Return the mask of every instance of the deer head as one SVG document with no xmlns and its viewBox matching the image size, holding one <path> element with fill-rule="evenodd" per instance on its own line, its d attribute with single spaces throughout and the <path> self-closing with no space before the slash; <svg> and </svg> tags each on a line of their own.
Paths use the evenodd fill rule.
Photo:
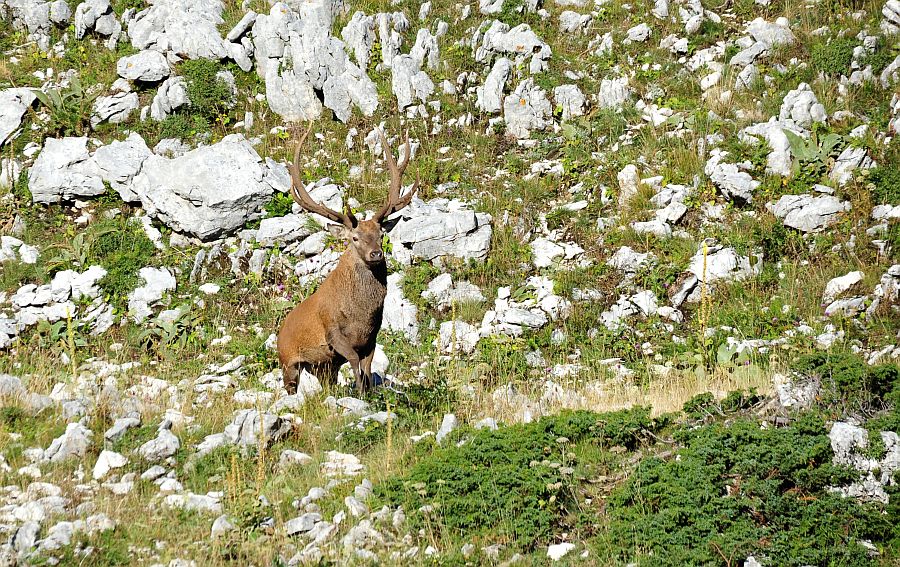
<svg viewBox="0 0 900 567">
<path fill-rule="evenodd" d="M 293 161 L 288 167 L 292 181 L 291 194 L 294 200 L 305 210 L 322 216 L 336 223 L 325 226 L 330 233 L 348 243 L 348 251 L 352 251 L 361 261 L 371 266 L 385 261 L 382 246 L 382 223 L 387 217 L 408 205 L 420 185 L 418 176 L 411 190 L 401 198 L 402 176 L 411 158 L 411 148 L 407 131 L 405 137 L 405 146 L 402 152 L 403 157 L 399 165 L 395 159 L 383 132 L 379 129 L 383 149 L 391 180 L 388 196 L 384 204 L 370 220 L 358 221 L 347 204 L 343 212 L 337 212 L 314 201 L 309 195 L 301 178 L 298 162 L 303 145 L 313 126 L 313 122 L 296 144 Z"/>
</svg>

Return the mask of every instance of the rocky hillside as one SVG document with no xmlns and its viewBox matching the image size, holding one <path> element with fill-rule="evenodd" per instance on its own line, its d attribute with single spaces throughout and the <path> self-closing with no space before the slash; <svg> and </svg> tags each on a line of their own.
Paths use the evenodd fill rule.
<svg viewBox="0 0 900 567">
<path fill-rule="evenodd" d="M 0 0 L 0 565 L 545 565 L 888 566 L 900 563 L 900 166 L 900 0 L 634 0 L 242 0 Z M 374 368 L 384 385 L 364 396 L 352 388 L 349 371 L 334 384 L 305 374 L 295 395 L 283 390 L 274 337 L 288 311 L 317 288 L 344 251 L 322 219 L 293 203 L 287 163 L 307 122 L 314 128 L 296 164 L 313 198 L 337 211 L 347 206 L 361 219 L 382 206 L 390 180 L 380 130 L 396 152 L 409 131 L 411 163 L 405 182 L 422 179 L 417 196 L 385 224 L 389 293 Z"/>
</svg>

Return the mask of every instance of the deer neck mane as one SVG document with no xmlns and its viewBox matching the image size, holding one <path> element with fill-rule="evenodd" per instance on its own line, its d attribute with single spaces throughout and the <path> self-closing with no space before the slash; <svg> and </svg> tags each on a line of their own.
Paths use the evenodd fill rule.
<svg viewBox="0 0 900 567">
<path fill-rule="evenodd" d="M 351 251 L 347 250 L 342 256 L 339 262 L 339 269 L 341 263 L 345 266 L 343 269 L 346 274 L 347 282 L 354 288 L 359 288 L 362 290 L 371 290 L 381 288 L 386 288 L 387 282 L 387 270 L 385 260 L 375 264 L 368 264 Z"/>
</svg>

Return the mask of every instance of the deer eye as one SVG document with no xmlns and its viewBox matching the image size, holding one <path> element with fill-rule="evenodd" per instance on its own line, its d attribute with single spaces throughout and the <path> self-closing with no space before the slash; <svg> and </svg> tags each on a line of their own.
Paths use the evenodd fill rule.
<svg viewBox="0 0 900 567">
<path fill-rule="evenodd" d="M 360 239 L 356 236 L 353 236 L 352 239 L 354 242 L 358 242 L 359 240 Z"/>
</svg>

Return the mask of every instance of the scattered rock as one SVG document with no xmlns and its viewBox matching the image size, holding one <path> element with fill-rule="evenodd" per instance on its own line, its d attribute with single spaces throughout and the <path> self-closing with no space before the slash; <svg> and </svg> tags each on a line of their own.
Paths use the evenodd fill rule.
<svg viewBox="0 0 900 567">
<path fill-rule="evenodd" d="M 410 205 L 396 214 L 401 218 L 389 233 L 393 247 L 392 256 L 402 264 L 409 265 L 414 257 L 430 261 L 446 256 L 452 256 L 464 260 L 485 258 L 489 248 L 492 232 L 490 215 L 485 213 L 477 213 L 461 202 L 444 199 L 436 199 L 426 203 L 414 196 Z"/>
<path fill-rule="evenodd" d="M 819 103 L 810 86 L 805 83 L 801 83 L 797 89 L 789 91 L 785 97 L 781 106 L 779 117 L 782 120 L 791 119 L 800 126 L 807 129 L 811 128 L 814 122 L 826 122 L 827 116 L 823 105 Z"/>
<path fill-rule="evenodd" d="M 558 561 L 575 549 L 575 545 L 571 543 L 561 543 L 548 546 L 547 556 L 553 561 Z"/>
<path fill-rule="evenodd" d="M 176 285 L 175 277 L 165 268 L 158 268 L 146 267 L 140 269 L 139 276 L 145 283 L 128 294 L 128 309 L 130 315 L 137 324 L 144 321 L 151 313 L 150 305 L 160 300 L 166 291 L 171 291 L 175 289 Z"/>
<path fill-rule="evenodd" d="M 99 454 L 93 470 L 92 477 L 96 480 L 103 480 L 112 469 L 116 469 L 124 467 L 128 462 L 126 457 L 113 451 L 105 450 Z"/>
<path fill-rule="evenodd" d="M 137 54 L 121 58 L 117 64 L 117 72 L 120 77 L 133 81 L 137 81 L 149 83 L 158 82 L 169 76 L 170 70 L 168 63 L 164 55 L 158 51 L 146 50 Z"/>
<path fill-rule="evenodd" d="M 458 427 L 458 420 L 454 414 L 447 414 L 443 417 L 441 425 L 435 437 L 437 443 L 441 444 L 444 439 L 454 430 Z"/>
<path fill-rule="evenodd" d="M 544 90 L 534 84 L 533 79 L 526 79 L 520 83 L 512 93 L 504 99 L 503 107 L 507 134 L 516 138 L 528 138 L 532 130 L 542 130 L 548 127 L 551 123 L 552 108 Z"/>
<path fill-rule="evenodd" d="M 766 208 L 787 226 L 807 233 L 820 231 L 834 224 L 839 221 L 842 213 L 849 211 L 851 207 L 850 203 L 842 201 L 832 195 L 815 196 L 804 194 L 802 195 L 784 195 L 775 204 L 767 203 Z"/>
<path fill-rule="evenodd" d="M 235 412 L 234 417 L 229 425 L 225 427 L 224 434 L 227 441 L 240 446 L 258 447 L 260 443 L 259 437 L 261 433 L 266 446 L 278 441 L 291 431 L 291 426 L 290 422 L 276 415 L 267 412 L 261 414 L 256 410 L 246 409 Z"/>
<path fill-rule="evenodd" d="M 824 292 L 822 302 L 826 305 L 831 303 L 840 295 L 848 290 L 863 279 L 864 275 L 863 271 L 853 271 L 843 276 L 834 278 L 827 283 Z"/>
<path fill-rule="evenodd" d="M 138 450 L 140 457 L 149 462 L 158 462 L 173 456 L 178 451 L 181 446 L 180 441 L 169 429 L 161 428 L 158 432 L 157 437 L 143 444 Z"/>
<path fill-rule="evenodd" d="M 79 458 L 84 456 L 91 443 L 92 432 L 78 422 L 68 424 L 64 433 L 53 441 L 43 454 L 43 459 L 52 463 L 58 463 L 73 458 Z"/>
<path fill-rule="evenodd" d="M 2 146 L 20 126 L 25 113 L 32 104 L 36 97 L 30 88 L 13 88 L 11 89 L 0 90 L 0 146 Z"/>
</svg>

